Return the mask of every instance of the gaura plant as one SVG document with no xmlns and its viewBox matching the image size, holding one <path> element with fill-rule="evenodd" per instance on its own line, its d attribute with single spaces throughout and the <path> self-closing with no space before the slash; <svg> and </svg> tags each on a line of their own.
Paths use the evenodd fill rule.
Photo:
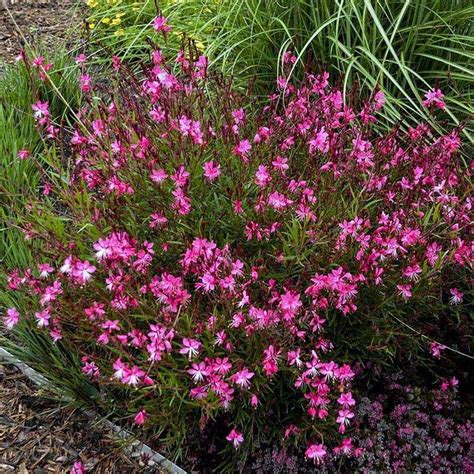
<svg viewBox="0 0 474 474">
<path fill-rule="evenodd" d="M 77 57 L 83 101 L 71 130 L 52 121 L 48 102 L 39 99 L 32 107 L 37 126 L 52 149 L 48 168 L 42 167 L 42 184 L 37 195 L 31 195 L 20 224 L 27 240 L 36 242 L 37 267 L 10 272 L 7 286 L 28 301 L 22 311 L 11 306 L 4 315 L 4 326 L 13 331 L 30 321 L 59 345 L 65 343 L 79 352 L 85 377 L 115 396 L 115 404 L 139 426 L 174 447 L 199 431 L 243 459 L 261 437 L 304 447 L 309 462 L 323 463 L 331 450 L 345 457 L 354 452 L 349 432 L 357 397 L 353 389 L 356 359 L 363 363 L 370 347 L 355 347 L 357 327 L 384 335 L 398 322 L 387 317 L 387 308 L 422 305 L 449 290 L 456 305 L 463 301 L 462 287 L 445 288 L 444 275 L 464 271 L 471 263 L 469 169 L 457 158 L 461 143 L 458 129 L 438 137 L 423 123 L 405 133 L 398 128 L 382 136 L 372 128 L 384 103 L 383 93 L 376 91 L 366 100 L 354 93 L 344 101 L 341 91 L 330 86 L 328 73 L 310 74 L 298 86 L 281 77 L 266 105 L 253 115 L 248 107 L 253 98 L 235 94 L 229 80 L 210 74 L 206 57 L 181 51 L 172 63 L 156 47 L 139 75 L 132 72 L 114 56 L 109 80 L 99 81 L 87 73 L 85 56 Z M 442 341 L 426 341 L 415 334 L 418 343 L 404 345 L 404 338 L 386 338 L 393 349 L 416 352 L 429 345 L 436 356 L 447 348 Z M 424 105 L 432 111 L 445 107 L 441 90 L 427 91 Z M 162 16 L 153 21 L 155 31 L 166 36 L 171 28 Z M 400 313 L 409 328 L 418 321 L 409 310 Z M 284 62 L 290 70 L 293 58 L 288 52 Z M 19 159 L 36 160 L 34 154 L 24 153 Z"/>
</svg>

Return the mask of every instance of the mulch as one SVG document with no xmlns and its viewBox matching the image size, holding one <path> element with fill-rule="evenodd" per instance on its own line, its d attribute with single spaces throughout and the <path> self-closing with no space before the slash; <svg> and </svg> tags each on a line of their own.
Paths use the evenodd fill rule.
<svg viewBox="0 0 474 474">
<path fill-rule="evenodd" d="M 58 43 L 67 43 L 72 26 L 76 25 L 79 29 L 82 19 L 80 14 L 83 3 L 78 0 L 0 0 L 0 62 L 13 63 L 20 50 L 25 46 L 25 40 L 30 44 L 36 46 L 41 45 L 42 49 L 53 50 Z"/>
<path fill-rule="evenodd" d="M 89 417 L 82 410 L 69 407 L 51 397 L 43 390 L 36 388 L 17 368 L 7 365 L 0 365 L 0 473 L 39 474 L 68 472 L 74 463 L 79 460 L 83 463 L 89 473 L 141 473 L 162 472 L 159 468 L 145 467 L 144 460 L 127 457 L 121 444 L 111 434 L 94 426 Z"/>
</svg>

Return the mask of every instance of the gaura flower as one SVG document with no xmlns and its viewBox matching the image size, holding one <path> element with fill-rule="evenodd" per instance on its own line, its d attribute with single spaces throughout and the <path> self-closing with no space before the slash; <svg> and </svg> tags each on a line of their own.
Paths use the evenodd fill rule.
<svg viewBox="0 0 474 474">
<path fill-rule="evenodd" d="M 134 418 L 134 422 L 135 424 L 140 426 L 143 425 L 148 417 L 148 412 L 147 414 L 146 410 L 143 409 L 139 411 Z"/>
<path fill-rule="evenodd" d="M 228 441 L 233 443 L 235 449 L 237 449 L 239 446 L 244 440 L 244 438 L 242 434 L 234 428 L 233 428 L 226 438 Z"/>
<path fill-rule="evenodd" d="M 8 308 L 6 314 L 4 318 L 4 323 L 5 327 L 9 330 L 11 330 L 18 324 L 20 315 L 17 309 L 15 308 Z"/>
<path fill-rule="evenodd" d="M 311 444 L 307 449 L 305 453 L 305 454 L 307 458 L 312 460 L 318 464 L 320 464 L 326 456 L 327 452 L 323 444 Z"/>
</svg>

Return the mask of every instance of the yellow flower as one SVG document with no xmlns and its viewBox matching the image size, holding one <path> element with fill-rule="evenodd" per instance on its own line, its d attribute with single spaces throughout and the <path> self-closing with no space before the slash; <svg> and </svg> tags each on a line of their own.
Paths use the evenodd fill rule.
<svg viewBox="0 0 474 474">
<path fill-rule="evenodd" d="M 105 17 L 100 21 L 103 23 L 107 25 L 108 24 L 112 21 L 111 20 L 109 17 Z"/>
<path fill-rule="evenodd" d="M 124 34 L 125 32 L 126 31 L 122 28 L 120 28 L 116 30 L 114 34 L 114 35 L 119 36 Z"/>
<path fill-rule="evenodd" d="M 111 25 L 116 26 L 120 24 L 121 23 L 121 19 L 119 18 L 115 18 L 111 21 Z"/>
<path fill-rule="evenodd" d="M 205 47 L 203 43 L 199 40 L 195 40 L 195 44 L 196 48 L 200 51 L 204 51 Z"/>
<path fill-rule="evenodd" d="M 96 24 L 94 23 L 89 23 L 88 25 L 91 30 L 95 28 Z"/>
<path fill-rule="evenodd" d="M 87 6 L 91 8 L 95 8 L 98 4 L 97 0 L 87 0 Z"/>
</svg>

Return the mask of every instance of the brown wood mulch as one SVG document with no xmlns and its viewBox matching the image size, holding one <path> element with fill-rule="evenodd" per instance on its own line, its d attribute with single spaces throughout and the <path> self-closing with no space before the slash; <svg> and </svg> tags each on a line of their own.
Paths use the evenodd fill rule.
<svg viewBox="0 0 474 474">
<path fill-rule="evenodd" d="M 160 468 L 145 467 L 144 460 L 128 458 L 119 442 L 111 434 L 93 426 L 90 419 L 83 411 L 65 406 L 47 395 L 44 390 L 38 389 L 16 368 L 8 365 L 0 365 L 0 473 L 39 474 L 69 472 L 74 462 L 81 461 L 89 473 L 140 473 L 163 472 Z"/>
<path fill-rule="evenodd" d="M 24 46 L 24 40 L 35 46 L 42 45 L 44 49 L 53 49 L 60 42 L 67 42 L 72 26 L 80 24 L 82 20 L 80 13 L 84 2 L 77 0 L 0 0 L 0 61 L 12 63 L 19 52 Z"/>
</svg>

